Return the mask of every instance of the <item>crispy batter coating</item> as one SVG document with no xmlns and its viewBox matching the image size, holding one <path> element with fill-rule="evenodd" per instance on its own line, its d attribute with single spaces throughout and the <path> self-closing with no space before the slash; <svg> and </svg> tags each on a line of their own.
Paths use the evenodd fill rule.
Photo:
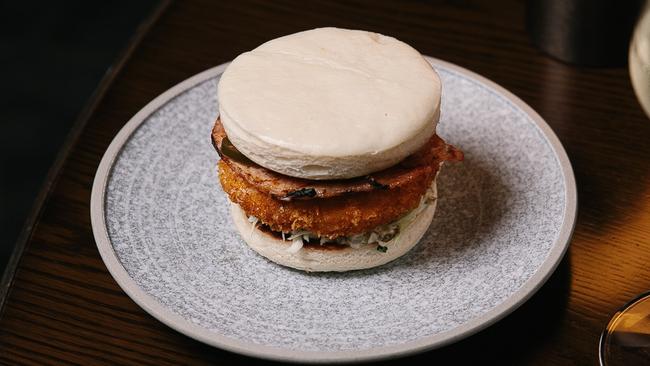
<svg viewBox="0 0 650 366">
<path fill-rule="evenodd" d="M 240 205 L 246 214 L 254 216 L 275 231 L 288 232 L 300 230 L 307 230 L 320 236 L 332 239 L 366 232 L 378 226 L 392 222 L 418 206 L 420 199 L 431 184 L 439 168 L 439 163 L 430 173 L 399 187 L 388 190 L 376 190 L 368 192 L 352 193 L 336 197 L 286 201 L 276 199 L 267 193 L 262 192 L 235 171 L 221 159 L 218 164 L 219 178 L 224 190 L 232 201 Z"/>
<path fill-rule="evenodd" d="M 463 161 L 463 153 L 435 135 L 418 151 L 394 166 L 367 176 L 343 180 L 316 181 L 290 177 L 269 170 L 254 163 L 240 153 L 228 140 L 220 120 L 216 120 L 212 135 L 212 141 L 221 158 L 218 164 L 219 178 L 223 188 L 231 200 L 239 205 L 247 215 L 256 217 L 273 231 L 284 232 L 307 230 L 319 236 L 331 239 L 363 233 L 398 219 L 418 206 L 421 197 L 427 192 L 443 161 Z"/>
</svg>

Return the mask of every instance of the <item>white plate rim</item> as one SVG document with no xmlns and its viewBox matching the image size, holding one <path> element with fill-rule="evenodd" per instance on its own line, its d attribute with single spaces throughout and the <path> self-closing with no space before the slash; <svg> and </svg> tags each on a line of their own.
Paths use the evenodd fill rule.
<svg viewBox="0 0 650 366">
<path fill-rule="evenodd" d="M 302 351 L 263 345 L 237 340 L 208 330 L 190 322 L 166 308 L 137 285 L 122 265 L 112 247 L 105 222 L 105 191 L 112 166 L 122 147 L 133 133 L 152 113 L 178 95 L 194 86 L 219 75 L 226 69 L 227 63 L 208 69 L 177 84 L 151 101 L 128 121 L 113 139 L 101 160 L 93 182 L 90 210 L 92 230 L 100 254 L 109 272 L 125 293 L 142 308 L 152 316 L 173 329 L 196 340 L 221 349 L 249 356 L 279 361 L 317 363 L 346 362 L 360 362 L 396 358 L 442 347 L 474 334 L 501 320 L 528 300 L 548 279 L 562 260 L 571 240 L 577 215 L 577 192 L 575 178 L 570 161 L 560 141 L 550 127 L 537 112 L 516 96 L 491 80 L 457 65 L 432 57 L 424 56 L 429 62 L 476 80 L 514 104 L 530 117 L 550 145 L 561 168 L 566 194 L 563 220 L 558 234 L 545 260 L 534 274 L 514 293 L 492 309 L 455 328 L 410 342 L 373 349 L 326 352 L 322 351 Z"/>
</svg>

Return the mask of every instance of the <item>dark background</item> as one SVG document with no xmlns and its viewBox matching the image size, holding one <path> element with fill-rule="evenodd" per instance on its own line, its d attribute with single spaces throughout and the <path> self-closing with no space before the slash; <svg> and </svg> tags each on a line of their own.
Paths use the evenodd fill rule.
<svg viewBox="0 0 650 366">
<path fill-rule="evenodd" d="M 136 31 L 138 26 L 159 2 L 155 0 L 142 0 L 134 1 L 119 0 L 107 2 L 85 1 L 4 1 L 0 2 L 0 92 L 0 274 L 3 270 L 36 196 L 70 129 L 105 73 Z"/>
</svg>

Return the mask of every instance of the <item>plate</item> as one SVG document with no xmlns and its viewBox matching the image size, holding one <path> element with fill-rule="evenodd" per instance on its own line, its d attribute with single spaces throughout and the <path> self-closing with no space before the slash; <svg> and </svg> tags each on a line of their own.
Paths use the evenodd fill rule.
<svg viewBox="0 0 650 366">
<path fill-rule="evenodd" d="M 410 354 L 439 347 L 468 336 L 496 322 L 526 301 L 551 275 L 568 247 L 576 216 L 576 187 L 570 163 L 558 139 L 538 114 L 510 92 L 479 75 L 449 63 L 428 58 L 440 74 L 443 84 L 441 119 L 437 133 L 466 152 L 464 163 L 444 165 L 438 179 L 439 199 L 435 220 L 419 244 L 410 253 L 380 268 L 342 273 L 306 273 L 279 266 L 252 252 L 239 237 L 229 215 L 229 203 L 218 182 L 216 166 L 218 156 L 211 145 L 210 132 L 218 113 L 216 86 L 226 65 L 215 67 L 178 84 L 149 103 L 128 122 L 113 140 L 100 163 L 92 189 L 91 214 L 94 236 L 105 265 L 122 289 L 146 311 L 172 328 L 202 342 L 237 353 L 274 360 L 309 362 L 345 362 L 374 360 Z"/>
</svg>

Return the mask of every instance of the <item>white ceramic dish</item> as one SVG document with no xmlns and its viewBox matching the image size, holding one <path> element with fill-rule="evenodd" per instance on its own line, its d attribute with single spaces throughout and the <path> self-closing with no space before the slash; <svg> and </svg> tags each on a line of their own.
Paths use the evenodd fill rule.
<svg viewBox="0 0 650 366">
<path fill-rule="evenodd" d="M 329 274 L 310 274 L 281 267 L 257 255 L 241 241 L 230 219 L 228 202 L 217 181 L 216 164 L 218 157 L 210 142 L 210 131 L 217 114 L 216 84 L 226 65 L 215 67 L 180 83 L 149 103 L 124 126 L 107 150 L 99 166 L 92 191 L 91 212 L 94 236 L 105 265 L 125 292 L 145 310 L 170 327 L 200 341 L 230 351 L 274 360 L 312 362 L 351 362 L 395 357 L 440 347 L 470 335 L 501 319 L 528 299 L 551 275 L 568 247 L 576 216 L 576 189 L 572 169 L 561 144 L 541 117 L 515 96 L 489 80 L 457 66 L 430 58 L 443 80 L 442 118 L 437 131 L 443 138 L 465 151 L 466 162 L 445 166 L 438 179 L 439 201 L 433 224 L 420 243 L 406 255 L 382 267 L 369 270 Z"/>
</svg>

